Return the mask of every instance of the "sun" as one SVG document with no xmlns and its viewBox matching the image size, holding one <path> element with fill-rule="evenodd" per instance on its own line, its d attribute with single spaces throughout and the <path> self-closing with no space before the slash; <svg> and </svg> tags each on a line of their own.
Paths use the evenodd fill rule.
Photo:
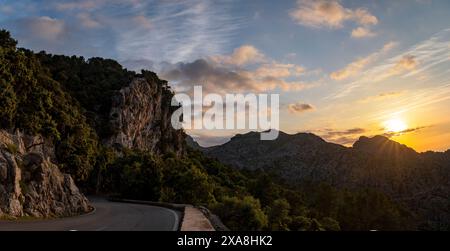
<svg viewBox="0 0 450 251">
<path fill-rule="evenodd" d="M 393 119 L 389 120 L 384 123 L 386 131 L 388 132 L 392 132 L 397 133 L 404 131 L 409 127 L 407 125 L 403 120 L 399 119 Z"/>
</svg>

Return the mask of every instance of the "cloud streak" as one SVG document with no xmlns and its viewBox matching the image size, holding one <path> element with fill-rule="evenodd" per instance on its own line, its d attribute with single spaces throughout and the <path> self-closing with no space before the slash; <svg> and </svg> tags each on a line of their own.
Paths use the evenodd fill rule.
<svg viewBox="0 0 450 251">
<path fill-rule="evenodd" d="M 388 99 L 397 98 L 405 94 L 405 91 L 392 91 L 394 92 L 389 92 L 381 93 L 377 95 L 373 96 L 369 96 L 360 100 L 360 103 L 368 103 L 376 101 L 380 101 Z"/>
<path fill-rule="evenodd" d="M 117 50 L 121 61 L 133 59 L 146 59 L 156 61 L 165 61 L 173 63 L 180 62 L 184 62 L 208 56 L 222 53 L 225 49 L 234 33 L 242 24 L 242 20 L 230 14 L 229 10 L 230 6 L 226 3 L 215 3 L 211 1 L 205 1 L 196 0 L 187 2 L 171 1 L 166 1 L 155 4 L 146 3 L 148 6 L 142 9 L 150 9 L 156 14 L 152 15 L 139 13 L 134 19 L 139 18 L 141 22 L 145 18 L 152 27 L 144 32 L 138 28 L 129 26 L 125 27 L 126 23 L 120 22 L 116 26 L 118 36 L 117 43 Z"/>
<path fill-rule="evenodd" d="M 363 128 L 355 127 L 356 128 L 344 129 L 346 130 L 329 129 L 319 130 L 317 133 L 323 138 L 328 141 L 339 144 L 344 145 L 349 145 L 355 142 L 359 137 L 368 132 L 368 130 Z"/>
<path fill-rule="evenodd" d="M 389 51 L 394 47 L 396 46 L 396 42 L 389 42 L 384 45 L 383 48 L 378 51 L 371 54 L 365 57 L 357 59 L 357 60 L 349 64 L 344 68 L 340 70 L 334 72 L 330 74 L 330 78 L 334 80 L 342 80 L 359 75 L 362 71 L 365 68 L 370 64 L 377 60 L 377 59 L 385 53 Z"/>
<path fill-rule="evenodd" d="M 390 138 L 400 136 L 406 134 L 417 132 L 429 127 L 430 126 L 420 126 L 422 127 L 411 128 L 404 130 L 400 132 L 389 132 L 382 134 L 384 136 L 388 138 Z"/>
<path fill-rule="evenodd" d="M 438 68 L 446 63 L 450 62 L 450 28 L 437 33 L 428 39 L 419 43 L 396 55 L 380 62 L 375 66 L 362 70 L 358 73 L 359 78 L 346 84 L 336 92 L 329 95 L 325 99 L 336 99 L 346 97 L 358 89 L 367 85 L 372 85 L 387 80 L 391 80 L 394 78 L 408 78 L 412 79 L 420 74 L 422 74 L 426 71 L 430 71 L 434 68 Z M 433 82 L 437 84 L 443 82 L 441 79 L 435 79 Z M 431 82 L 429 78 L 427 82 Z"/>
</svg>

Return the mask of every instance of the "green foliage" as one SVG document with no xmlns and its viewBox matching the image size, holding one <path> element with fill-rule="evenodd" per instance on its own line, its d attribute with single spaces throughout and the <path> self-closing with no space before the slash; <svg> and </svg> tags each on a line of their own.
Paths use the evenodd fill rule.
<svg viewBox="0 0 450 251">
<path fill-rule="evenodd" d="M 17 43 L 17 41 L 12 38 L 9 31 L 4 30 L 0 30 L 0 43 L 1 47 L 6 48 L 13 49 L 16 47 Z"/>
<path fill-rule="evenodd" d="M 258 174 L 255 179 L 251 180 L 248 186 L 250 193 L 260 200 L 263 205 L 268 205 L 272 202 L 278 198 L 280 198 L 280 189 L 274 182 L 273 178 L 267 174 L 265 173 L 261 173 L 263 174 Z"/>
<path fill-rule="evenodd" d="M 356 192 L 344 191 L 341 198 L 343 206 L 340 208 L 337 219 L 339 222 L 343 230 L 406 230 L 415 228 L 412 224 L 415 220 L 411 213 L 392 201 L 385 195 L 377 191 L 370 189 L 364 189 Z"/>
<path fill-rule="evenodd" d="M 0 126 L 5 127 L 9 127 L 12 125 L 13 119 L 17 109 L 17 100 L 16 95 L 13 88 L 11 84 L 7 82 L 4 78 L 7 78 L 7 74 L 0 72 L 2 77 L 0 80 L 0 105 L 3 109 L 0 109 Z M 0 52 L 0 58 L 1 56 L 1 50 Z M 2 61 L 1 57 L 0 61 Z"/>
<path fill-rule="evenodd" d="M 110 109 L 113 102 L 112 97 L 121 89 L 129 84 L 135 77 L 142 77 L 150 81 L 148 83 L 157 83 L 163 89 L 168 91 L 167 82 L 159 79 L 154 72 L 144 71 L 140 74 L 125 69 L 115 60 L 99 58 L 91 58 L 86 61 L 83 57 L 55 55 L 48 54 L 44 52 L 41 52 L 36 55 L 44 66 L 49 70 L 49 74 L 54 80 L 58 81 L 71 96 L 75 98 L 86 111 L 86 115 L 89 123 L 96 131 L 100 138 L 104 138 L 114 133 L 109 125 L 109 119 Z M 172 94 L 169 90 L 165 95 L 170 102 Z M 169 102 L 166 106 L 170 106 Z"/>
<path fill-rule="evenodd" d="M 58 159 L 64 172 L 71 173 L 77 182 L 85 181 L 95 163 L 97 144 L 97 138 L 94 132 L 87 123 L 82 111 L 77 102 L 61 88 L 60 83 L 52 79 L 46 70 L 32 52 L 15 48 L 16 42 L 10 37 L 8 32 L 0 31 L 0 108 L 0 127 L 10 129 L 19 129 L 31 135 L 40 134 L 55 142 Z"/>
<path fill-rule="evenodd" d="M 320 222 L 324 230 L 331 231 L 340 231 L 340 227 L 339 222 L 334 219 L 329 217 L 326 217 L 322 219 L 321 218 Z"/>
<path fill-rule="evenodd" d="M 289 230 L 289 225 L 292 219 L 291 220 L 290 213 L 290 205 L 288 201 L 287 200 L 283 198 L 284 199 L 279 199 L 275 200 L 271 206 L 266 209 L 268 217 L 269 217 L 269 229 L 278 231 L 283 230 Z"/>
<path fill-rule="evenodd" d="M 160 160 L 147 153 L 134 151 L 125 153 L 125 156 L 116 160 L 110 168 L 113 170 L 119 170 L 116 185 L 118 190 L 124 197 L 134 199 L 141 199 L 158 201 L 161 194 L 162 181 L 163 175 L 161 168 Z"/>
<path fill-rule="evenodd" d="M 106 166 L 103 176 L 102 186 L 104 190 L 116 192 L 125 197 L 137 199 L 182 203 L 186 203 L 198 205 L 207 205 L 215 202 L 215 198 L 213 194 L 215 186 L 213 181 L 200 164 L 194 160 L 187 158 L 176 158 L 166 154 L 165 158 L 147 153 L 134 150 L 126 150 L 124 156 L 116 158 L 112 163 Z"/>
<path fill-rule="evenodd" d="M 252 231 L 261 230 L 266 228 L 268 224 L 268 220 L 262 209 L 259 201 L 251 196 L 246 196 L 242 198 L 234 197 L 225 197 L 222 201 L 213 206 L 213 210 L 217 213 L 229 228 L 233 230 L 245 230 Z"/>
<path fill-rule="evenodd" d="M 169 190 L 175 195 L 171 198 L 171 201 L 181 203 L 187 203 L 199 205 L 200 204 L 207 205 L 214 202 L 213 191 L 214 187 L 207 173 L 194 163 L 187 159 L 180 159 L 170 158 L 165 160 L 165 166 L 164 170 L 165 174 L 165 183 L 166 191 Z"/>
<path fill-rule="evenodd" d="M 312 220 L 309 218 L 305 216 L 293 216 L 291 221 L 289 225 L 289 229 L 293 231 L 310 231 L 311 229 L 312 224 Z"/>
</svg>

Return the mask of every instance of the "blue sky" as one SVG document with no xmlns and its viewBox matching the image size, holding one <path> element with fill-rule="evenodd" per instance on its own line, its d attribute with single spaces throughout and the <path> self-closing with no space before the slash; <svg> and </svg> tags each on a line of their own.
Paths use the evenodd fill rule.
<svg viewBox="0 0 450 251">
<path fill-rule="evenodd" d="M 97 56 L 116 59 L 130 69 L 150 68 L 179 88 L 188 87 L 201 80 L 208 91 L 227 92 L 280 92 L 282 102 L 281 129 L 288 132 L 311 131 L 333 142 L 349 145 L 361 135 L 372 135 L 385 133 L 384 123 L 389 120 L 401 120 L 408 125 L 409 131 L 391 137 L 396 140 L 412 146 L 418 150 L 442 150 L 450 148 L 450 121 L 443 114 L 448 113 L 450 38 L 450 0 L 345 1 L 329 0 L 270 1 L 260 0 L 234 1 L 181 1 L 175 0 L 145 1 L 141 0 L 19 1 L 0 0 L 0 27 L 10 30 L 21 46 L 37 51 L 44 50 L 51 53 L 90 57 Z M 235 132 L 192 132 L 202 144 L 209 145 L 227 140 Z"/>
</svg>

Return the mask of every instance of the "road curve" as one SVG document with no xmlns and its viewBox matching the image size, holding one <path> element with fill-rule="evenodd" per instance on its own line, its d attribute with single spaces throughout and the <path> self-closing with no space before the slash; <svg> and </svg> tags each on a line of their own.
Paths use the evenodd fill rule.
<svg viewBox="0 0 450 251">
<path fill-rule="evenodd" d="M 90 198 L 91 204 L 97 209 L 93 213 L 81 216 L 47 220 L 2 221 L 0 221 L 0 231 L 177 231 L 180 217 L 180 212 L 165 208 L 147 205 L 112 202 L 102 198 Z"/>
</svg>

